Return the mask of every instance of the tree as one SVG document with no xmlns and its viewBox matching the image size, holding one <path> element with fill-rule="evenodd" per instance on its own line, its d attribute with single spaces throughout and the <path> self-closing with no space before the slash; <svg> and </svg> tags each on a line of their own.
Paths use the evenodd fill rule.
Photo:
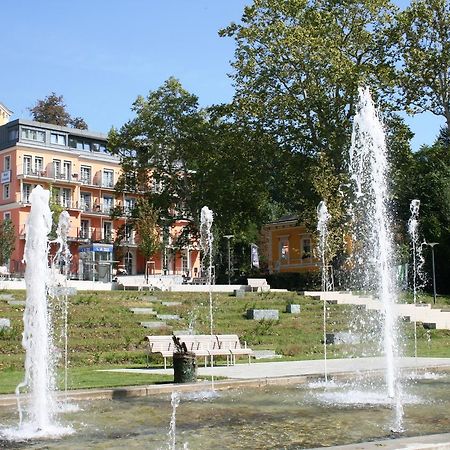
<svg viewBox="0 0 450 450">
<path fill-rule="evenodd" d="M 381 31 L 390 23 L 394 8 L 388 0 L 363 0 L 351 2 L 337 2 L 326 0 L 255 0 L 253 5 L 245 8 L 241 25 L 232 24 L 220 33 L 235 38 L 237 46 L 233 66 L 235 70 L 233 77 L 236 87 L 235 102 L 238 110 L 252 122 L 256 123 L 275 136 L 280 143 L 296 153 L 315 155 L 323 151 L 328 152 L 334 166 L 338 169 L 343 165 L 342 150 L 348 146 L 358 87 L 361 83 L 389 92 L 392 73 L 392 69 L 386 57 L 387 51 L 384 35 Z"/>
<path fill-rule="evenodd" d="M 57 125 L 66 127 L 70 125 L 75 128 L 82 129 L 87 129 L 87 123 L 80 117 L 72 118 L 66 108 L 67 108 L 62 95 L 57 95 L 54 91 L 42 100 L 38 100 L 34 106 L 29 108 L 32 117 L 35 121 Z"/>
<path fill-rule="evenodd" d="M 144 257 L 147 261 L 153 256 L 160 247 L 160 241 L 158 227 L 159 211 L 154 208 L 146 199 L 138 199 L 136 211 L 138 213 L 131 223 L 139 237 L 139 242 L 138 247 Z"/>
<path fill-rule="evenodd" d="M 450 3 L 446 0 L 414 0 L 409 7 L 399 14 L 392 35 L 398 58 L 398 80 L 400 92 L 400 103 L 410 114 L 421 113 L 427 111 L 437 116 L 442 116 L 446 121 L 446 126 L 450 131 Z"/>
<path fill-rule="evenodd" d="M 15 248 L 15 238 L 16 240 L 15 232 L 15 228 L 11 220 L 6 219 L 1 222 L 0 227 L 0 265 L 6 265 L 10 259 L 11 255 Z"/>
<path fill-rule="evenodd" d="M 409 205 L 411 200 L 420 199 L 420 213 L 419 217 L 420 233 L 425 241 L 439 243 L 435 250 L 436 255 L 436 280 L 439 293 L 450 293 L 450 268 L 448 264 L 450 257 L 450 148 L 441 137 L 446 133 L 441 133 L 432 146 L 424 146 L 414 153 L 409 161 L 409 167 L 405 166 L 405 173 L 399 201 L 402 206 L 400 210 L 402 220 L 405 224 L 409 216 Z M 431 280 L 431 272 L 430 255 L 427 255 L 428 271 Z"/>
</svg>

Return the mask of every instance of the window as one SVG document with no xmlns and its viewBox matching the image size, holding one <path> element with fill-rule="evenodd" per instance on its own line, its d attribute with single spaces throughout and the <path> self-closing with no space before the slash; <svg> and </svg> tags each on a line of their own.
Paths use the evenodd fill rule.
<svg viewBox="0 0 450 450">
<path fill-rule="evenodd" d="M 311 258 L 312 254 L 311 249 L 311 239 L 309 238 L 303 238 L 302 241 L 302 259 Z"/>
<path fill-rule="evenodd" d="M 135 206 L 135 198 L 125 198 L 124 203 L 124 213 L 127 214 L 131 214 Z"/>
<path fill-rule="evenodd" d="M 288 261 L 289 257 L 289 240 L 286 238 L 284 238 L 280 240 L 280 257 L 281 261 L 286 262 Z"/>
<path fill-rule="evenodd" d="M 4 169 L 2 170 L 6 171 L 11 170 L 11 157 L 12 156 L 8 155 L 4 157 Z"/>
<path fill-rule="evenodd" d="M 30 203 L 29 199 L 32 189 L 32 185 L 30 184 L 23 184 L 22 189 L 22 202 L 25 203 Z"/>
<path fill-rule="evenodd" d="M 36 156 L 34 160 L 34 170 L 36 174 L 43 174 L 44 170 L 44 164 L 43 157 L 40 157 Z"/>
<path fill-rule="evenodd" d="M 64 178 L 66 180 L 70 180 L 71 178 L 71 162 L 69 161 L 64 161 L 63 164 L 63 169 L 62 178 Z"/>
<path fill-rule="evenodd" d="M 85 166 L 81 166 L 80 169 L 80 173 L 81 183 L 86 184 L 91 184 L 91 167 Z"/>
<path fill-rule="evenodd" d="M 112 223 L 110 222 L 106 222 L 106 220 L 103 224 L 103 239 L 107 242 L 111 242 L 112 240 Z"/>
<path fill-rule="evenodd" d="M 103 212 L 109 214 L 111 211 L 113 207 L 113 197 L 108 196 L 104 196 L 103 199 Z"/>
<path fill-rule="evenodd" d="M 182 271 L 183 275 L 187 273 L 188 273 L 188 259 L 186 254 L 183 254 L 181 258 L 182 264 Z"/>
<path fill-rule="evenodd" d="M 27 175 L 32 173 L 32 156 L 26 155 L 23 158 L 23 171 L 24 175 Z"/>
<path fill-rule="evenodd" d="M 10 185 L 9 183 L 5 183 L 3 186 L 3 199 L 5 199 L 5 200 L 10 198 Z"/>
<path fill-rule="evenodd" d="M 4 218 L 5 222 L 7 220 L 11 220 L 11 213 L 9 212 L 5 212 L 4 214 Z"/>
<path fill-rule="evenodd" d="M 89 228 L 90 230 L 90 225 L 89 220 L 81 220 L 79 233 L 79 237 L 82 239 L 89 239 L 90 237 Z"/>
<path fill-rule="evenodd" d="M 70 208 L 71 206 L 71 189 L 63 188 L 65 189 L 62 189 L 61 201 L 61 205 L 66 208 Z"/>
<path fill-rule="evenodd" d="M 82 192 L 80 194 L 81 205 L 81 209 L 85 211 L 87 211 L 91 210 L 92 197 L 91 194 L 92 193 Z"/>
<path fill-rule="evenodd" d="M 18 139 L 18 128 L 10 128 L 8 131 L 8 140 L 11 141 L 17 141 Z"/>
<path fill-rule="evenodd" d="M 54 159 L 56 160 L 53 160 L 53 172 L 54 178 L 61 178 L 62 173 L 61 170 L 61 162 L 62 161 Z"/>
<path fill-rule="evenodd" d="M 114 187 L 113 178 L 114 173 L 113 170 L 108 169 L 104 169 L 103 172 L 102 186 L 105 187 L 112 188 Z"/>
<path fill-rule="evenodd" d="M 22 128 L 21 131 L 21 138 L 23 139 L 36 141 L 41 142 L 45 142 L 45 132 L 40 130 L 29 128 Z"/>
<path fill-rule="evenodd" d="M 64 146 L 66 145 L 66 135 L 57 133 L 51 133 L 50 136 L 50 140 L 51 144 L 54 144 Z"/>
<path fill-rule="evenodd" d="M 127 224 L 126 223 L 124 232 L 125 242 L 129 244 L 134 244 L 134 240 L 133 229 L 131 225 Z"/>
</svg>

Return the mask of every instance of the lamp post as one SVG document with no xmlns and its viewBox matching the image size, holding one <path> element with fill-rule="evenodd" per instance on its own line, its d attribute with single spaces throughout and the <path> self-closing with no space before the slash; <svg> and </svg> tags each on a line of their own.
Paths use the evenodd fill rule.
<svg viewBox="0 0 450 450">
<path fill-rule="evenodd" d="M 434 250 L 434 246 L 438 245 L 438 243 L 437 242 L 433 242 L 431 243 L 427 243 L 427 245 L 431 247 L 432 255 L 432 267 L 433 287 L 433 302 L 435 305 L 436 301 L 436 289 L 435 270 Z"/>
<path fill-rule="evenodd" d="M 228 283 L 230 286 L 231 282 L 231 257 L 230 240 L 235 236 L 233 235 L 224 235 L 224 238 L 226 238 L 228 242 Z"/>
</svg>

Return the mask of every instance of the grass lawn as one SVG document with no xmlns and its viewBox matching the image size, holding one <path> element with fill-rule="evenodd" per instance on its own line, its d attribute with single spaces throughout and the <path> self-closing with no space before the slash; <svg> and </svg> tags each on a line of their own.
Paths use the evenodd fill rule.
<svg viewBox="0 0 450 450">
<path fill-rule="evenodd" d="M 158 292 L 154 294 L 134 291 L 81 292 L 69 300 L 69 385 L 71 389 L 145 384 L 171 381 L 172 377 L 120 373 L 96 372 L 97 368 L 128 367 L 147 367 L 144 336 L 151 334 L 170 334 L 175 330 L 187 329 L 190 323 L 198 334 L 209 334 L 209 294 Z M 323 306 L 320 301 L 298 295 L 294 292 L 282 293 L 271 292 L 267 293 L 248 293 L 240 299 L 226 294 L 213 294 L 214 329 L 217 334 L 236 334 L 253 349 L 270 349 L 283 356 L 284 360 L 318 359 L 323 357 Z M 366 338 L 356 345 L 331 345 L 327 350 L 329 358 L 377 355 L 378 351 L 374 343 L 380 331 L 377 313 L 360 310 L 356 307 L 345 305 L 327 305 L 327 331 L 351 331 Z M 22 377 L 24 354 L 21 343 L 23 327 L 22 318 L 24 307 L 9 305 L 6 300 L 0 300 L 0 316 L 11 319 L 12 329 L 0 331 L 0 393 L 12 392 Z M 450 330 L 425 330 L 418 325 L 418 356 L 450 357 Z M 181 321 L 167 321 L 167 327 L 156 331 L 143 328 L 139 322 L 156 320 L 152 315 L 134 315 L 129 309 L 133 307 L 151 307 L 160 314 L 177 314 L 181 316 Z M 245 318 L 246 310 L 252 308 L 280 310 L 279 321 L 252 321 Z M 403 354 L 413 356 L 413 324 L 403 322 Z M 54 334 L 57 348 L 64 348 L 61 335 L 62 323 L 56 321 Z M 300 304 L 302 311 L 299 315 L 286 314 L 285 310 L 288 303 Z M 162 357 L 155 356 L 149 361 L 152 366 L 162 366 Z M 25 291 L 11 291 L 17 301 L 25 299 Z M 450 297 L 439 297 L 440 307 L 450 305 Z M 182 304 L 173 306 L 162 305 L 161 301 L 178 302 Z M 54 303 L 55 317 L 59 316 L 61 305 Z M 432 297 L 421 297 L 419 301 L 432 302 Z M 404 296 L 401 301 L 411 301 L 410 296 Z"/>
</svg>

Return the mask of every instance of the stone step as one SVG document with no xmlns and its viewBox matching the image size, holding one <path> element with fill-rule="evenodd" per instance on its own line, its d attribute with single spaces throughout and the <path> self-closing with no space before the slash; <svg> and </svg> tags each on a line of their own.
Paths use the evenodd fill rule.
<svg viewBox="0 0 450 450">
<path fill-rule="evenodd" d="M 142 314 L 155 315 L 158 313 L 152 309 L 154 308 L 147 308 L 137 307 L 135 308 L 129 308 L 129 310 L 135 314 Z"/>
<path fill-rule="evenodd" d="M 157 314 L 156 317 L 161 320 L 179 320 L 182 318 L 178 315 L 174 314 Z"/>
<path fill-rule="evenodd" d="M 168 307 L 175 306 L 179 306 L 183 303 L 174 301 L 171 302 L 169 301 L 163 301 L 162 304 L 164 306 L 170 306 Z"/>
<path fill-rule="evenodd" d="M 11 323 L 10 319 L 6 318 L 0 318 L 0 330 L 7 329 L 11 328 Z"/>
<path fill-rule="evenodd" d="M 26 301 L 24 300 L 8 300 L 8 304 L 14 306 L 24 306 L 26 305 Z"/>
<path fill-rule="evenodd" d="M 150 322 L 140 322 L 141 326 L 145 327 L 143 328 L 156 329 L 163 328 L 167 328 L 167 326 L 166 322 L 160 321 L 152 321 Z"/>
</svg>

